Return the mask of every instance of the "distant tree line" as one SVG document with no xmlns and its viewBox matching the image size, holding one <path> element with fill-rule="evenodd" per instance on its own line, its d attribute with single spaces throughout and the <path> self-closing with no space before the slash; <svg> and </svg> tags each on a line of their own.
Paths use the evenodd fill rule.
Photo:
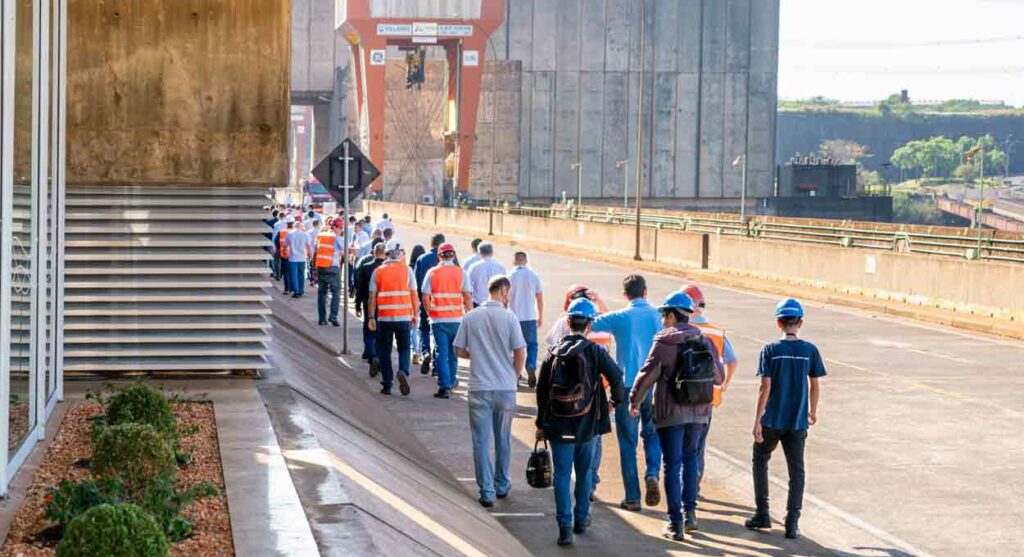
<svg viewBox="0 0 1024 557">
<path fill-rule="evenodd" d="M 1006 170 L 1008 162 L 1007 154 L 997 146 L 994 138 L 990 134 L 979 137 L 962 136 L 955 141 L 940 135 L 925 139 L 913 140 L 896 149 L 893 153 L 891 159 L 892 164 L 904 172 L 927 178 L 957 178 L 965 180 L 973 180 L 979 177 L 983 163 L 986 176 L 1001 174 Z"/>
</svg>

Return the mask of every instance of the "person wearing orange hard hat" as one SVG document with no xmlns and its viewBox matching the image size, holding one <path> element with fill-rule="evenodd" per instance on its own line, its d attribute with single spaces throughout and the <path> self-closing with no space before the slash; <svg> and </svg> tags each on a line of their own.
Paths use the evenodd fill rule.
<svg viewBox="0 0 1024 557">
<path fill-rule="evenodd" d="M 724 327 L 708 321 L 704 314 L 706 309 L 706 300 L 703 292 L 697 284 L 691 283 L 684 285 L 682 292 L 690 296 L 694 303 L 694 311 L 688 322 L 701 330 L 702 334 L 711 340 L 717 350 L 725 370 L 725 377 L 721 386 L 714 389 L 713 395 L 712 408 L 717 408 L 722 402 L 723 393 L 727 390 L 738 367 L 738 362 L 733 348 L 728 338 Z M 711 425 L 711 417 L 709 416 L 708 427 L 700 440 L 697 465 L 698 473 L 698 494 L 703 477 L 705 462 L 705 450 L 708 433 Z"/>
</svg>

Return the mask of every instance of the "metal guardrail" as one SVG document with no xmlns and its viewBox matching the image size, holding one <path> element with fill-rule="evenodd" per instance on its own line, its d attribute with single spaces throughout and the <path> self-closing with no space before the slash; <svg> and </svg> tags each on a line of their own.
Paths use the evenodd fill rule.
<svg viewBox="0 0 1024 557">
<path fill-rule="evenodd" d="M 1024 263 L 1024 240 L 993 239 L 990 235 L 962 236 L 900 231 L 888 231 L 841 225 L 830 226 L 777 222 L 753 218 L 744 223 L 736 219 L 687 215 L 674 216 L 655 214 L 641 215 L 641 226 L 669 230 L 676 230 L 847 247 L 889 250 L 898 253 L 918 253 L 978 260 Z M 577 210 L 545 206 L 500 206 L 480 207 L 480 211 L 545 218 L 569 219 L 612 224 L 636 224 L 635 212 L 612 209 L 602 210 L 584 208 Z"/>
</svg>

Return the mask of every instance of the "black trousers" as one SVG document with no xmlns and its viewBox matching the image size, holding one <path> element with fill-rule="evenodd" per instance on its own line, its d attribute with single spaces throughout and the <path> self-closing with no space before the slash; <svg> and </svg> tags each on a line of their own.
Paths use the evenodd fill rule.
<svg viewBox="0 0 1024 557">
<path fill-rule="evenodd" d="M 338 268 L 333 267 L 331 268 L 323 268 L 317 270 L 317 276 L 318 290 L 317 294 L 318 302 L 318 318 L 320 323 L 324 323 L 328 319 L 327 310 L 327 298 L 330 293 L 330 307 L 329 320 L 337 320 L 339 311 L 340 301 L 340 276 Z"/>
<path fill-rule="evenodd" d="M 763 428 L 763 442 L 753 444 L 753 477 L 757 512 L 767 514 L 769 509 L 769 494 L 768 463 L 774 450 L 781 443 L 788 467 L 789 479 L 789 490 L 787 504 L 787 517 L 792 518 L 800 518 L 805 481 L 804 452 L 808 430 L 780 430 L 769 428 Z"/>
</svg>

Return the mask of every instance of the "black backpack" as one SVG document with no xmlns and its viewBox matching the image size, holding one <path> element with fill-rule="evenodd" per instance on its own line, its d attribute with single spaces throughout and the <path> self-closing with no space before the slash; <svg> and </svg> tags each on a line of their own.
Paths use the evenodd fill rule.
<svg viewBox="0 0 1024 557">
<path fill-rule="evenodd" d="M 581 346 L 586 340 L 577 340 L 573 345 L 557 347 L 551 369 L 551 383 L 549 391 L 548 410 L 552 417 L 561 418 L 574 418 L 586 415 L 591 409 L 595 396 L 594 382 L 588 361 L 582 353 Z"/>
<path fill-rule="evenodd" d="M 538 448 L 540 441 L 536 441 L 534 449 L 529 458 L 526 470 L 526 477 L 528 485 L 535 488 L 549 488 L 552 484 L 552 463 L 546 440 L 544 440 L 544 448 Z"/>
<path fill-rule="evenodd" d="M 713 398 L 714 364 L 714 354 L 705 346 L 702 335 L 694 339 L 685 341 L 679 346 L 676 365 L 670 383 L 670 391 L 675 403 L 689 405 L 712 403 Z"/>
</svg>

